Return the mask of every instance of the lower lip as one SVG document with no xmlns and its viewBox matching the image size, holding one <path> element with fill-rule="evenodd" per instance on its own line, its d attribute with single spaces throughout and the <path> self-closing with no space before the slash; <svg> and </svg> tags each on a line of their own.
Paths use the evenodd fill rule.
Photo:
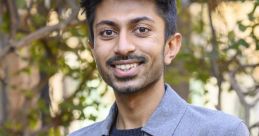
<svg viewBox="0 0 259 136">
<path fill-rule="evenodd" d="M 115 76 L 119 78 L 126 78 L 133 77 L 137 75 L 138 71 L 140 65 L 136 66 L 138 67 L 131 68 L 131 69 L 127 71 L 123 71 L 123 70 L 117 68 L 113 68 Z"/>
</svg>

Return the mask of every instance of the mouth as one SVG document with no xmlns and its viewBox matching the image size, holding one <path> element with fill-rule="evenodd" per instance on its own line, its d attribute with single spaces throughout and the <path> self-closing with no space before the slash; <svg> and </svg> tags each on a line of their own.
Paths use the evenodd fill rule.
<svg viewBox="0 0 259 136">
<path fill-rule="evenodd" d="M 135 68 L 145 63 L 143 62 L 145 61 L 130 60 L 122 60 L 118 61 L 115 61 L 109 65 L 113 68 L 115 68 L 125 72 Z"/>
<path fill-rule="evenodd" d="M 119 61 L 115 61 L 109 66 L 111 67 L 115 77 L 119 79 L 131 79 L 137 75 L 141 70 L 141 67 L 144 63 L 144 61 L 132 60 L 121 60 Z"/>
<path fill-rule="evenodd" d="M 134 63 L 132 64 L 122 64 L 114 65 L 113 67 L 117 69 L 121 69 L 120 70 L 125 72 L 137 67 L 139 64 L 138 63 Z"/>
<path fill-rule="evenodd" d="M 145 57 L 141 56 L 138 56 L 130 55 L 128 56 L 115 56 L 111 58 L 107 61 L 107 65 L 110 67 L 111 67 L 115 77 L 122 79 L 123 78 L 131 78 L 136 76 L 141 70 L 141 66 L 147 62 L 147 59 Z"/>
</svg>

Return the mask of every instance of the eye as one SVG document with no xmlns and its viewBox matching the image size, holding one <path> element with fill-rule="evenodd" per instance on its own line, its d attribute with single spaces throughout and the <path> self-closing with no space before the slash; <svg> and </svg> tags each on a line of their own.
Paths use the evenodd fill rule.
<svg viewBox="0 0 259 136">
<path fill-rule="evenodd" d="M 150 31 L 148 28 L 144 27 L 138 27 L 136 31 L 140 33 L 145 33 Z"/>
<path fill-rule="evenodd" d="M 144 27 L 140 26 L 142 27 L 137 27 L 134 31 L 137 36 L 144 37 L 148 36 L 150 31 L 152 30 L 146 27 Z"/>
<path fill-rule="evenodd" d="M 99 33 L 100 36 L 104 39 L 110 39 L 114 37 L 114 35 L 115 37 L 117 33 L 113 30 L 109 29 L 105 30 L 104 30 Z"/>
<path fill-rule="evenodd" d="M 144 27 L 140 27 L 136 30 L 140 32 L 140 33 L 144 33 L 149 31 L 150 30 Z"/>
<path fill-rule="evenodd" d="M 111 30 L 104 30 L 101 34 L 104 36 L 109 36 L 113 34 L 113 31 Z"/>
</svg>

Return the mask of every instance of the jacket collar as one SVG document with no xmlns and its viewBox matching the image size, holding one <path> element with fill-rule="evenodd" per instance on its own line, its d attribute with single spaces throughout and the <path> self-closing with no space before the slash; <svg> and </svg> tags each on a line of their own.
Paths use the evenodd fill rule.
<svg viewBox="0 0 259 136">
<path fill-rule="evenodd" d="M 166 84 L 165 87 L 165 93 L 159 105 L 155 111 L 151 116 L 151 117 L 147 123 L 143 128 L 142 130 L 154 136 L 166 136 L 173 135 L 173 134 L 181 120 L 187 108 L 187 103 L 181 98 L 177 94 L 170 86 Z"/>
<path fill-rule="evenodd" d="M 113 124 L 114 120 L 116 120 L 117 112 L 118 112 L 117 108 L 116 103 L 114 103 L 111 108 L 109 113 L 105 120 L 101 123 L 100 128 L 100 135 L 103 136 L 109 136 L 110 130 Z"/>
<path fill-rule="evenodd" d="M 146 124 L 141 130 L 153 136 L 166 136 L 173 135 L 185 112 L 187 108 L 187 104 L 168 84 L 165 84 L 165 92 L 163 97 L 159 105 Z M 117 108 L 116 104 L 113 104 L 109 114 L 105 120 L 101 123 L 100 130 L 102 136 L 109 136 L 109 132 L 112 126 L 114 120 L 116 120 L 117 112 Z"/>
</svg>

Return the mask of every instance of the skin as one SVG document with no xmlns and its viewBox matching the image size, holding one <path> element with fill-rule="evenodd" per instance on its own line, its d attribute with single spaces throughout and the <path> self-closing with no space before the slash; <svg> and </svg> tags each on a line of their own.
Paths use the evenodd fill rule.
<svg viewBox="0 0 259 136">
<path fill-rule="evenodd" d="M 158 14 L 154 3 L 150 0 L 105 0 L 96 8 L 96 15 L 93 26 L 94 34 L 94 42 L 91 47 L 93 55 L 97 64 L 97 67 L 102 77 L 108 85 L 109 85 L 114 89 L 118 111 L 116 126 L 119 129 L 129 129 L 141 127 L 145 124 L 158 105 L 164 93 L 164 65 L 169 65 L 178 52 L 181 46 L 181 35 L 177 33 L 173 35 L 165 41 L 164 33 L 165 24 L 163 19 Z M 126 65 L 131 66 L 131 68 L 125 69 Z M 112 60 L 115 56 L 119 58 L 119 59 Z M 137 56 L 132 58 L 128 56 Z"/>
</svg>

